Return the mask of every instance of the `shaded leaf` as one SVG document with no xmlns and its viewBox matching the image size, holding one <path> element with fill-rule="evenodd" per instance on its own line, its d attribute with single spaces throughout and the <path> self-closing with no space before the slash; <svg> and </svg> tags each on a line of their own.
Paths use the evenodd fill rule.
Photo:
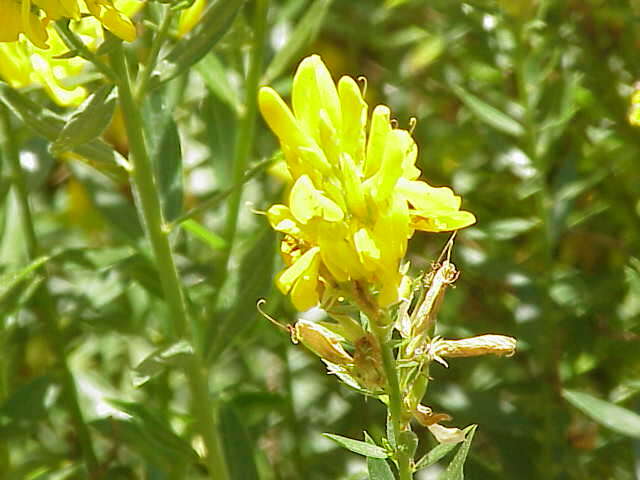
<svg viewBox="0 0 640 480">
<path fill-rule="evenodd" d="M 226 240 L 208 229 L 194 219 L 189 219 L 180 223 L 180 227 L 187 231 L 201 240 L 214 250 L 221 250 L 226 248 Z"/>
<path fill-rule="evenodd" d="M 464 479 L 464 466 L 477 426 L 478 425 L 472 425 L 464 430 L 466 435 L 466 437 L 453 459 L 444 472 L 439 476 L 438 480 L 460 480 Z"/>
<path fill-rule="evenodd" d="M 367 457 L 367 467 L 369 478 L 369 480 L 395 480 L 395 477 L 386 459 Z M 366 431 L 365 434 L 365 439 L 368 444 L 376 445 L 374 441 Z"/>
<path fill-rule="evenodd" d="M 237 113 L 240 109 L 238 97 L 236 91 L 231 86 L 228 81 L 224 66 L 213 52 L 207 55 L 197 64 L 196 68 L 208 89 L 222 101 L 232 108 L 233 111 Z"/>
<path fill-rule="evenodd" d="M 231 480 L 258 480 L 259 478 L 254 457 L 254 446 L 244 424 L 232 405 L 226 404 L 220 409 L 220 431 L 229 468 Z"/>
<path fill-rule="evenodd" d="M 562 396 L 570 403 L 592 419 L 598 423 L 618 433 L 632 437 L 640 438 L 640 415 L 632 411 L 614 404 L 597 398 L 591 395 L 584 393 L 565 389 Z"/>
<path fill-rule="evenodd" d="M 49 260 L 50 257 L 43 256 L 36 259 L 31 262 L 26 266 L 14 272 L 7 272 L 1 275 L 0 276 L 0 302 L 4 301 L 7 296 L 18 286 L 23 282 L 30 279 L 33 273 L 40 267 Z"/>
<path fill-rule="evenodd" d="M 168 104 L 167 98 L 158 91 L 150 95 L 143 111 L 149 154 L 153 165 L 165 221 L 172 221 L 181 214 L 183 203 L 183 182 L 181 145 L 177 126 L 172 116 L 172 105 Z"/>
<path fill-rule="evenodd" d="M 237 13 L 244 3 L 243 0 L 234 1 L 218 0 L 210 3 L 195 29 L 186 37 L 182 40 L 160 61 L 151 83 L 152 89 L 184 72 L 201 60 L 214 46 L 230 28 Z"/>
<path fill-rule="evenodd" d="M 133 382 L 134 386 L 139 387 L 151 379 L 164 372 L 168 368 L 180 368 L 184 367 L 193 355 L 193 347 L 187 340 L 181 340 L 168 346 L 162 347 L 157 349 L 140 362 L 134 369 L 133 374 Z"/>
<path fill-rule="evenodd" d="M 380 459 L 388 458 L 388 453 L 382 447 L 361 441 L 338 435 L 326 433 L 321 434 L 334 441 L 343 447 L 355 453 L 368 457 Z"/>
<path fill-rule="evenodd" d="M 131 241 L 136 242 L 138 238 L 142 237 L 143 231 L 139 221 L 133 204 L 133 200 L 123 195 L 119 190 L 118 186 L 105 176 L 97 172 L 90 170 L 84 165 L 77 163 L 70 163 L 69 165 L 76 178 L 82 183 L 86 190 L 92 203 L 112 226 Z"/>
<path fill-rule="evenodd" d="M 0 81 L 0 100 L 8 107 L 30 128 L 40 135 L 53 142 L 58 138 L 64 127 L 65 122 L 61 117 L 39 104 L 33 102 L 19 92 L 13 89 L 4 83 Z M 126 178 L 126 170 L 128 163 L 121 155 L 101 140 L 95 139 L 86 143 L 73 147 L 72 151 L 82 156 L 83 161 L 111 177 L 122 179 Z"/>
<path fill-rule="evenodd" d="M 115 110 L 116 102 L 116 95 L 110 95 L 113 89 L 113 85 L 104 85 L 84 101 L 65 124 L 58 136 L 51 146 L 51 150 L 55 155 L 70 150 L 74 147 L 84 144 L 100 136 L 112 119 Z"/>
<path fill-rule="evenodd" d="M 416 462 L 415 469 L 416 471 L 433 465 L 446 456 L 450 452 L 456 448 L 457 444 L 450 443 L 448 444 L 439 444 L 431 450 Z"/>
<path fill-rule="evenodd" d="M 468 92 L 461 87 L 453 84 L 451 87 L 453 91 L 474 114 L 482 121 L 488 125 L 502 132 L 513 136 L 518 137 L 524 134 L 524 128 L 515 120 L 482 100 L 474 95 Z"/>
<path fill-rule="evenodd" d="M 333 0 L 316 0 L 297 25 L 285 45 L 274 57 L 267 69 L 261 82 L 268 85 L 281 74 L 290 64 L 293 60 L 299 56 L 303 49 L 313 41 L 322 26 L 325 17 Z"/>
</svg>

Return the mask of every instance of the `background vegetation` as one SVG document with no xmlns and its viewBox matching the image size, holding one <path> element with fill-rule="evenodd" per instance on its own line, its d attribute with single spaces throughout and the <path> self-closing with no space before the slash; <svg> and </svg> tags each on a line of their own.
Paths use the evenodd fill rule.
<svg viewBox="0 0 640 480">
<path fill-rule="evenodd" d="M 265 26 L 259 17 L 264 2 L 238 2 L 237 12 L 210 54 L 148 97 L 143 118 L 153 126 L 152 157 L 161 180 L 165 213 L 174 226 L 172 242 L 198 336 L 210 372 L 211 406 L 219 409 L 221 433 L 234 479 L 365 479 L 365 462 L 320 435 L 324 431 L 360 439 L 364 428 L 376 439 L 384 432 L 384 408 L 340 386 L 313 354 L 296 345 L 256 313 L 255 301 L 266 296 L 268 311 L 280 320 L 292 322 L 298 315 L 271 284 L 281 265 L 274 236 L 260 212 L 282 196 L 284 185 L 264 168 L 278 146 L 252 106 L 256 84 L 270 84 L 286 95 L 296 63 L 308 53 L 319 53 L 335 75 L 367 76 L 369 104 L 387 103 L 402 127 L 415 117 L 420 168 L 431 185 L 452 185 L 479 222 L 459 235 L 453 259 L 463 275 L 448 293 L 439 319 L 440 335 L 457 338 L 490 332 L 516 336 L 519 352 L 512 359 L 461 359 L 432 370 L 431 405 L 454 415 L 455 426 L 479 425 L 465 468 L 471 479 L 634 479 L 640 475 L 640 398 L 640 132 L 626 122 L 630 95 L 640 70 L 640 4 L 636 1 L 390 1 L 271 0 Z M 65 404 L 69 364 L 104 478 L 196 478 L 205 468 L 196 464 L 186 381 L 179 368 L 184 349 L 147 357 L 175 335 L 128 185 L 114 167 L 91 159 L 92 167 L 70 155 L 53 157 L 44 138 L 24 116 L 9 115 L 2 156 L 0 249 L 2 329 L 0 333 L 0 477 L 16 479 L 82 478 L 82 443 Z M 8 162 L 13 147 L 19 148 L 39 249 L 31 260 L 18 199 L 21 191 Z M 416 235 L 409 255 L 415 270 L 430 267 L 447 235 Z M 129 146 L 116 117 L 103 137 L 124 156 Z M 70 113 L 52 104 L 39 89 L 21 93 L 66 119 Z M 127 54 L 143 59 L 151 36 L 146 29 Z M 156 21 L 163 6 L 149 2 L 141 15 Z M 417 478 L 438 478 L 438 464 Z M 434 443 L 427 431 L 419 431 L 422 441 Z"/>
</svg>

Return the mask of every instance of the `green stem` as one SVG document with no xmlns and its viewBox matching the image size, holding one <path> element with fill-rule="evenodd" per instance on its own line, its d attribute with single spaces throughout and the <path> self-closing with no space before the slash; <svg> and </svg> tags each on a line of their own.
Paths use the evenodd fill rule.
<svg viewBox="0 0 640 480">
<path fill-rule="evenodd" d="M 170 26 L 174 15 L 174 11 L 170 6 L 166 6 L 163 18 L 160 25 L 158 32 L 154 37 L 148 57 L 145 65 L 140 73 L 137 84 L 136 93 L 136 100 L 141 101 L 147 92 L 152 75 L 157 63 L 160 51 L 168 36 Z"/>
<path fill-rule="evenodd" d="M 66 357 L 65 344 L 59 326 L 58 316 L 54 301 L 48 288 L 47 278 L 38 293 L 38 300 L 34 309 L 37 315 L 42 321 L 47 336 L 51 342 L 60 365 L 62 386 L 64 394 L 63 398 L 77 434 L 81 450 L 88 472 L 92 478 L 99 478 L 99 467 L 91 436 L 80 407 L 76 385 Z M 23 229 L 26 237 L 28 259 L 35 259 L 41 252 L 35 231 L 24 173 L 20 164 L 18 148 L 13 141 L 14 137 L 8 111 L 4 106 L 0 105 L 0 140 L 6 157 L 9 161 L 13 183 L 16 189 Z"/>
<path fill-rule="evenodd" d="M 55 23 L 55 27 L 57 32 L 60 36 L 67 47 L 77 52 L 79 56 L 90 62 L 103 74 L 109 79 L 114 80 L 114 73 L 112 69 L 98 58 L 98 56 L 88 48 L 80 38 L 73 32 L 69 28 L 69 19 L 65 19 Z"/>
<path fill-rule="evenodd" d="M 380 345 L 383 367 L 387 381 L 388 411 L 391 421 L 393 437 L 391 444 L 395 446 L 396 457 L 400 480 L 413 480 L 411 459 L 408 453 L 408 446 L 404 444 L 401 433 L 409 426 L 404 419 L 402 392 L 400 386 L 399 377 L 390 334 L 392 330 L 389 326 L 389 322 L 385 311 L 380 309 L 362 293 L 360 289 L 356 288 L 356 301 L 364 313 L 368 316 L 370 329 Z"/>
<path fill-rule="evenodd" d="M 229 198 L 225 230 L 225 237 L 228 247 L 225 255 L 222 272 L 226 272 L 226 267 L 230 258 L 233 242 L 237 228 L 240 203 L 243 191 L 243 181 L 248 161 L 254 142 L 257 112 L 257 93 L 263 60 L 265 41 L 266 22 L 269 0 L 256 0 L 253 27 L 253 43 L 249 67 L 245 84 L 245 103 L 244 108 L 239 115 L 239 125 L 236 139 L 233 163 L 232 184 L 238 186 L 231 194 Z"/>
<path fill-rule="evenodd" d="M 173 326 L 175 340 L 185 338 L 193 344 L 195 352 L 185 367 L 185 371 L 192 395 L 192 409 L 207 451 L 205 458 L 211 479 L 225 480 L 229 478 L 227 466 L 214 419 L 214 414 L 209 394 L 207 371 L 188 319 L 186 305 L 182 289 L 169 239 L 170 230 L 163 219 L 159 194 L 153 175 L 153 168 L 144 139 L 142 117 L 132 93 L 130 77 L 122 46 L 118 45 L 110 55 L 116 75 L 120 104 L 129 141 L 130 153 L 132 167 L 131 178 L 136 195 L 136 204 L 150 243 Z"/>
<path fill-rule="evenodd" d="M 540 243 L 542 247 L 542 271 L 539 277 L 544 294 L 542 303 L 544 326 L 540 331 L 545 333 L 540 345 L 542 353 L 543 373 L 543 424 L 545 441 L 541 451 L 540 473 L 548 479 L 555 479 L 560 472 L 558 462 L 563 446 L 556 440 L 562 437 L 557 429 L 557 423 L 554 418 L 558 400 L 559 378 L 555 344 L 556 316 L 548 292 L 552 281 L 553 255 L 554 248 L 549 219 L 551 202 L 549 190 L 546 184 L 548 167 L 537 151 L 539 127 L 535 117 L 536 105 L 532 104 L 529 88 L 540 88 L 540 86 L 531 86 L 527 84 L 526 67 L 526 57 L 530 52 L 524 26 L 520 24 L 516 36 L 519 40 L 517 74 L 517 79 L 519 100 L 524 109 L 523 121 L 526 133 L 524 140 L 523 149 L 537 170 L 538 191 L 535 198 L 538 215 L 542 222 Z"/>
</svg>

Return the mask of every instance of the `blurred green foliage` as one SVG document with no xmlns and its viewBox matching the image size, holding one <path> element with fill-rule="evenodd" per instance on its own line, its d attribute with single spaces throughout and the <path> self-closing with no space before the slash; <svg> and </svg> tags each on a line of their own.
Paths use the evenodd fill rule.
<svg viewBox="0 0 640 480">
<path fill-rule="evenodd" d="M 519 350 L 513 359 L 460 359 L 433 369 L 428 404 L 453 414 L 455 426 L 479 425 L 464 468 L 469 479 L 634 479 L 640 462 L 638 416 L 640 405 L 640 131 L 627 123 L 629 101 L 640 67 L 639 1 L 406 1 L 273 0 L 269 8 L 262 78 L 286 95 L 296 63 L 308 53 L 319 53 L 335 75 L 367 76 L 369 104 L 387 103 L 402 127 L 415 117 L 420 168 L 431 185 L 452 185 L 479 223 L 458 235 L 453 260 L 463 274 L 447 295 L 439 319 L 440 335 L 455 338 L 490 332 L 517 337 Z M 199 444 L 190 441 L 193 425 L 183 376 L 175 370 L 190 346 L 171 345 L 172 326 L 127 183 L 112 165 L 52 157 L 43 139 L 14 115 L 10 127 L 27 175 L 26 182 L 42 256 L 30 263 L 5 148 L 0 179 L 0 312 L 0 434 L 2 479 L 82 478 L 79 442 L 62 402 L 58 344 L 61 340 L 78 386 L 80 400 L 106 478 L 196 478 L 202 467 L 193 464 Z M 361 439 L 363 428 L 378 440 L 384 432 L 384 408 L 340 386 L 313 355 L 297 346 L 257 314 L 255 300 L 267 296 L 267 310 L 278 319 L 292 322 L 297 315 L 271 284 L 280 264 L 274 235 L 259 212 L 282 196 L 283 184 L 259 167 L 245 185 L 231 255 L 227 258 L 225 202 L 232 187 L 234 145 L 251 91 L 245 91 L 247 49 L 255 39 L 252 21 L 255 4 L 249 1 L 218 24 L 225 34 L 194 68 L 176 72 L 176 63 L 167 63 L 144 110 L 152 152 L 171 164 L 157 166 L 167 219 L 176 220 L 172 239 L 198 338 L 211 366 L 212 396 L 221 413 L 221 430 L 234 479 L 365 479 L 366 462 L 321 436 L 324 431 Z M 416 272 L 429 267 L 446 241 L 446 235 L 415 235 L 409 257 Z M 249 156 L 250 166 L 274 156 L 276 140 L 260 120 Z M 53 338 L 41 315 L 43 281 L 47 283 L 58 312 L 61 338 Z M 125 158 L 128 148 L 115 120 L 103 136 Z M 57 118 L 70 118 L 36 91 L 22 92 Z M 149 46 L 146 34 L 127 50 L 133 57 Z M 416 478 L 436 478 L 446 464 L 430 467 Z M 142 14 L 157 20 L 159 5 L 150 3 Z M 423 443 L 435 445 L 426 431 L 417 431 Z"/>
</svg>

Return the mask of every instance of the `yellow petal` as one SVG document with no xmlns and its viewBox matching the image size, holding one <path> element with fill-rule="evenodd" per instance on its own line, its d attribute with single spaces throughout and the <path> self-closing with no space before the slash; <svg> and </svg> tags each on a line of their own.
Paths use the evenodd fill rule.
<svg viewBox="0 0 640 480">
<path fill-rule="evenodd" d="M 361 166 L 364 162 L 366 135 L 367 105 L 363 98 L 359 87 L 352 77 L 345 76 L 340 79 L 338 86 L 338 92 L 340 100 L 342 117 L 342 124 L 340 145 L 342 150 L 350 155 L 356 163 Z"/>
<path fill-rule="evenodd" d="M 290 292 L 297 281 L 315 267 L 317 271 L 319 257 L 318 254 L 320 249 L 317 247 L 313 247 L 302 255 L 290 266 L 279 274 L 276 279 L 276 284 L 281 291 L 286 295 Z"/>
<path fill-rule="evenodd" d="M 297 119 L 306 133 L 318 141 L 320 140 L 318 123 L 321 108 L 326 111 L 330 121 L 334 125 L 334 130 L 339 131 L 341 123 L 340 102 L 336 88 L 330 73 L 318 55 L 311 55 L 301 62 L 294 77 L 292 89 L 292 98 L 293 110 Z"/>
<path fill-rule="evenodd" d="M 387 137 L 391 131 L 390 116 L 390 112 L 389 108 L 383 105 L 378 105 L 373 112 L 366 152 L 366 156 L 365 177 L 368 178 L 375 174 L 381 166 L 387 140 Z"/>
<path fill-rule="evenodd" d="M 302 175 L 296 182 L 292 188 L 290 195 L 290 206 L 293 217 L 301 223 L 305 224 L 313 218 L 321 218 L 329 222 L 337 222 L 342 220 L 344 216 L 342 209 L 334 202 L 316 189 L 308 175 Z"/>
<path fill-rule="evenodd" d="M 178 26 L 178 36 L 181 37 L 190 32 L 199 21 L 207 3 L 206 0 L 195 0 L 195 2 L 188 8 L 181 13 Z"/>
</svg>

